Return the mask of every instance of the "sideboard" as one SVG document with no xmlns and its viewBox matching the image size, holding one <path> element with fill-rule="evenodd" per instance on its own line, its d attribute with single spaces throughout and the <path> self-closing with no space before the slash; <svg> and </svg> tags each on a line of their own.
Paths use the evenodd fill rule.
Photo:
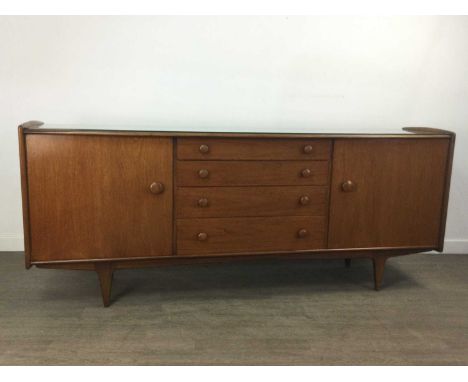
<svg viewBox="0 0 468 382">
<path fill-rule="evenodd" d="M 348 267 L 352 258 L 367 258 L 373 261 L 375 290 L 381 286 L 385 262 L 389 257 L 443 249 L 455 134 L 445 130 L 421 127 L 410 127 L 388 132 L 333 132 L 329 131 L 289 132 L 156 131 L 150 128 L 102 128 L 79 126 L 45 125 L 37 120 L 19 125 L 19 137 L 26 267 L 89 270 L 97 271 L 105 307 L 110 304 L 112 279 L 115 270 L 150 266 L 270 258 L 344 258 Z"/>
</svg>

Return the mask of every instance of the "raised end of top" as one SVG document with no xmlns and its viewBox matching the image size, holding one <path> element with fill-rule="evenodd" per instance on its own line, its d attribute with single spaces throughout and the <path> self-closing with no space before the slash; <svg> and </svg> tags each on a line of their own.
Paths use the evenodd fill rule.
<svg viewBox="0 0 468 382">
<path fill-rule="evenodd" d="M 44 122 L 35 120 L 31 120 L 23 123 L 19 125 L 19 128 L 38 128 L 43 125 L 44 125 Z"/>
<path fill-rule="evenodd" d="M 447 130 L 435 128 L 427 127 L 403 127 L 402 130 L 412 133 L 416 134 L 437 135 L 443 134 L 452 135 L 454 136 L 455 134 L 454 132 Z"/>
</svg>

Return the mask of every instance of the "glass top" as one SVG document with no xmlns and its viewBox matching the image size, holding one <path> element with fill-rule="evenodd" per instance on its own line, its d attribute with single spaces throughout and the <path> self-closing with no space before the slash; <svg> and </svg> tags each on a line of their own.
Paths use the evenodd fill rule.
<svg viewBox="0 0 468 382">
<path fill-rule="evenodd" d="M 241 134 L 298 134 L 337 135 L 381 135 L 407 135 L 412 133 L 402 130 L 402 128 L 345 128 L 285 127 L 276 126 L 270 127 L 263 126 L 255 127 L 215 127 L 211 126 L 203 127 L 196 127 L 192 126 L 182 127 L 169 127 L 153 125 L 85 125 L 61 124 L 43 124 L 39 129 L 56 130 L 88 131 L 152 132 L 177 133 L 195 134 L 200 133 Z"/>
</svg>

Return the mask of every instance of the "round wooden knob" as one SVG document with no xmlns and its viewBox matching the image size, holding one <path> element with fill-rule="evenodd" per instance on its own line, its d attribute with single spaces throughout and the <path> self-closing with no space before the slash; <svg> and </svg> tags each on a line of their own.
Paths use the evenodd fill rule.
<svg viewBox="0 0 468 382">
<path fill-rule="evenodd" d="M 301 172 L 302 177 L 310 177 L 312 173 L 312 171 L 310 169 L 306 168 L 307 169 L 303 169 Z"/>
<path fill-rule="evenodd" d="M 203 232 L 197 234 L 197 239 L 200 241 L 206 241 L 208 237 L 207 233 Z"/>
<path fill-rule="evenodd" d="M 299 200 L 300 202 L 300 204 L 305 205 L 309 204 L 310 200 L 310 197 L 306 195 L 302 195 L 304 196 L 301 196 Z"/>
<path fill-rule="evenodd" d="M 200 178 L 207 178 L 209 175 L 209 171 L 206 169 L 203 169 L 199 170 L 198 174 Z"/>
<path fill-rule="evenodd" d="M 164 184 L 160 182 L 154 182 L 150 185 L 150 189 L 151 193 L 156 194 L 161 194 L 165 189 Z"/>
<path fill-rule="evenodd" d="M 303 238 L 307 236 L 308 234 L 308 233 L 307 229 L 300 229 L 297 233 L 297 234 L 299 238 Z"/>
<path fill-rule="evenodd" d="M 348 180 L 341 184 L 342 191 L 347 192 L 352 192 L 356 190 L 356 184 L 350 180 Z"/>
<path fill-rule="evenodd" d="M 201 153 L 205 154 L 209 152 L 209 146 L 205 144 L 201 144 L 203 145 L 200 145 L 199 150 Z"/>
<path fill-rule="evenodd" d="M 304 146 L 303 151 L 305 154 L 309 154 L 312 153 L 313 149 L 313 146 L 309 145 L 305 145 L 307 146 Z"/>
<path fill-rule="evenodd" d="M 202 207 L 203 208 L 208 206 L 209 202 L 207 198 L 200 198 L 197 203 L 199 207 Z"/>
</svg>

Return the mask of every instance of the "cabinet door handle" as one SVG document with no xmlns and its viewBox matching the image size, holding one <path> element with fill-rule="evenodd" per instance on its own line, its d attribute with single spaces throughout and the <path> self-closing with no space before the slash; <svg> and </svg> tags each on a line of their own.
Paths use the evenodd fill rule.
<svg viewBox="0 0 468 382">
<path fill-rule="evenodd" d="M 313 152 L 313 146 L 311 145 L 307 145 L 303 147 L 303 151 L 305 154 L 309 154 Z"/>
<path fill-rule="evenodd" d="M 199 177 L 202 178 L 207 178 L 209 175 L 209 171 L 206 169 L 200 169 L 198 172 Z"/>
<path fill-rule="evenodd" d="M 306 195 L 302 195 L 304 196 L 301 196 L 299 200 L 301 205 L 305 205 L 309 204 L 310 200 L 310 197 Z"/>
<path fill-rule="evenodd" d="M 346 180 L 348 181 L 343 182 L 341 186 L 342 191 L 345 192 L 354 192 L 356 189 L 356 184 L 350 180 Z"/>
<path fill-rule="evenodd" d="M 165 188 L 164 184 L 160 182 L 153 182 L 150 186 L 150 192 L 154 194 L 160 194 L 164 192 Z"/>
<path fill-rule="evenodd" d="M 302 177 L 310 177 L 312 173 L 312 171 L 308 168 L 304 169 L 301 172 Z"/>
<path fill-rule="evenodd" d="M 207 198 L 200 198 L 197 203 L 199 207 L 202 207 L 203 208 L 208 206 L 209 202 Z"/>
<path fill-rule="evenodd" d="M 208 234 L 204 232 L 201 232 L 197 234 L 197 239 L 200 241 L 206 241 L 208 237 Z"/>
<path fill-rule="evenodd" d="M 305 228 L 298 230 L 297 234 L 299 238 L 303 238 L 307 236 L 308 234 L 308 233 L 307 229 L 303 229 Z"/>
<path fill-rule="evenodd" d="M 201 144 L 203 145 L 200 145 L 199 149 L 200 153 L 201 153 L 205 154 L 209 152 L 210 150 L 209 146 L 205 144 Z"/>
</svg>

